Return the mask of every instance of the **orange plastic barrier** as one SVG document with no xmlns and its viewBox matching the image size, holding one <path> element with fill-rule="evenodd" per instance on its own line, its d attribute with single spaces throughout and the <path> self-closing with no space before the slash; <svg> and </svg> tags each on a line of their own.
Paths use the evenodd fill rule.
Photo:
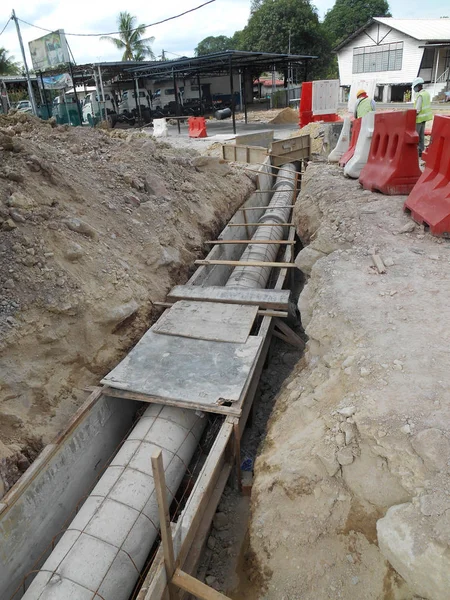
<svg viewBox="0 0 450 600">
<path fill-rule="evenodd" d="M 353 157 L 356 145 L 359 135 L 361 128 L 361 118 L 359 118 L 352 121 L 352 129 L 351 138 L 350 142 L 349 149 L 344 153 L 339 161 L 340 166 L 344 167 L 349 160 Z"/>
<path fill-rule="evenodd" d="M 206 123 L 206 119 L 203 117 L 188 117 L 188 132 L 190 138 L 203 138 L 207 137 Z"/>
<path fill-rule="evenodd" d="M 432 140 L 428 148 L 426 166 L 424 171 L 404 204 L 404 210 L 410 213 L 415 221 L 429 227 L 432 234 L 450 237 L 450 117 L 446 116 L 436 115 L 433 122 L 432 133 Z"/>
<path fill-rule="evenodd" d="M 406 195 L 410 193 L 421 175 L 418 158 L 418 146 L 419 137 L 416 131 L 416 111 L 411 109 L 406 111 L 392 111 L 380 113 L 375 113 L 374 124 L 374 130 L 367 163 L 362 169 L 359 179 L 360 184 L 366 189 L 373 191 L 377 190 L 387 195 Z"/>
</svg>

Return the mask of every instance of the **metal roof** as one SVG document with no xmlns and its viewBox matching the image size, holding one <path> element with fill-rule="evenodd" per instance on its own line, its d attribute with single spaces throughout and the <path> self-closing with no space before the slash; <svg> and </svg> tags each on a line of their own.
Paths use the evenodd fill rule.
<svg viewBox="0 0 450 600">
<path fill-rule="evenodd" d="M 439 19 L 400 19 L 389 17 L 374 17 L 361 27 L 355 31 L 333 49 L 336 52 L 345 46 L 374 23 L 379 23 L 403 33 L 415 39 L 426 42 L 450 42 L 450 19 L 445 18 Z"/>
<path fill-rule="evenodd" d="M 389 17 L 374 17 L 374 21 L 378 22 L 390 27 L 418 40 L 439 42 L 450 41 L 450 18 L 426 19 L 400 19 Z"/>
<path fill-rule="evenodd" d="M 161 77 L 169 77 L 175 74 L 188 77 L 197 74 L 218 75 L 229 72 L 230 64 L 234 70 L 247 68 L 262 71 L 277 68 L 287 67 L 289 65 L 304 65 L 310 60 L 318 56 L 306 55 L 282 54 L 228 50 L 197 57 L 189 57 L 168 61 L 160 61 L 133 68 L 127 70 L 136 76 Z"/>
</svg>

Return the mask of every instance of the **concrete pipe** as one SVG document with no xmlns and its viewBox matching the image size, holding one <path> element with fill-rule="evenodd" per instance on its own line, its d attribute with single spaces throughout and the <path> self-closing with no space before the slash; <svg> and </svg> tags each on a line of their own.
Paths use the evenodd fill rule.
<svg viewBox="0 0 450 600">
<path fill-rule="evenodd" d="M 147 409 L 62 537 L 23 597 L 27 600 L 128 600 L 159 532 L 158 507 L 152 473 L 151 456 L 158 447 L 162 450 L 169 502 L 173 499 L 196 448 L 205 425 L 206 419 L 189 410 L 151 404 Z"/>
<path fill-rule="evenodd" d="M 293 162 L 282 166 L 278 173 L 280 178 L 273 188 L 274 193 L 268 208 L 260 219 L 258 223 L 286 223 L 292 210 L 288 207 L 293 204 L 297 170 Z M 265 288 L 271 271 L 271 267 L 262 267 L 236 266 L 225 286 L 230 287 Z M 257 261 L 272 262 L 276 259 L 279 249 L 279 244 L 249 244 L 239 260 L 244 261 Z M 264 240 L 282 240 L 285 228 L 279 226 L 263 225 L 258 227 L 252 238 L 253 241 Z"/>
</svg>

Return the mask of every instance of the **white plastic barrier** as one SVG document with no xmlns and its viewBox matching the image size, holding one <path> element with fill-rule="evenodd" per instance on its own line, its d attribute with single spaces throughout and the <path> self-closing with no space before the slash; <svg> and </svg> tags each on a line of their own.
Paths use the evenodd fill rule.
<svg viewBox="0 0 450 600">
<path fill-rule="evenodd" d="M 361 130 L 356 145 L 354 155 L 347 163 L 344 168 L 344 175 L 348 177 L 358 179 L 362 169 L 367 162 L 373 134 L 374 128 L 374 120 L 375 112 L 372 111 L 362 117 L 361 126 Z"/>
<path fill-rule="evenodd" d="M 161 137 L 168 137 L 168 132 L 167 123 L 165 118 L 162 118 L 158 119 L 154 119 L 153 122 L 153 136 L 158 138 Z"/>
<path fill-rule="evenodd" d="M 332 163 L 339 162 L 344 153 L 348 150 L 350 143 L 350 136 L 351 122 L 349 117 L 345 117 L 342 129 L 336 146 L 330 153 L 328 157 L 328 162 Z"/>
</svg>

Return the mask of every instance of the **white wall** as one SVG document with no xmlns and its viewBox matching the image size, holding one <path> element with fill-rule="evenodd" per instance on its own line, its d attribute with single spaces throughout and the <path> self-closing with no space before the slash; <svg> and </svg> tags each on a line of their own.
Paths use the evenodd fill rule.
<svg viewBox="0 0 450 600">
<path fill-rule="evenodd" d="M 401 84 L 410 83 L 418 74 L 424 49 L 418 47 L 424 45 L 424 41 L 416 40 L 398 31 L 381 24 L 374 23 L 371 27 L 366 30 L 370 37 L 364 33 L 353 39 L 343 48 L 338 53 L 338 58 L 340 81 L 340 85 L 351 85 L 354 79 L 362 79 L 366 80 L 373 79 L 380 85 L 387 84 Z M 380 45 L 390 43 L 399 42 L 403 41 L 403 54 L 402 67 L 401 71 L 386 71 L 367 73 L 352 74 L 353 58 L 353 50 L 355 47 L 368 46 L 376 46 L 376 40 L 380 40 Z"/>
</svg>

